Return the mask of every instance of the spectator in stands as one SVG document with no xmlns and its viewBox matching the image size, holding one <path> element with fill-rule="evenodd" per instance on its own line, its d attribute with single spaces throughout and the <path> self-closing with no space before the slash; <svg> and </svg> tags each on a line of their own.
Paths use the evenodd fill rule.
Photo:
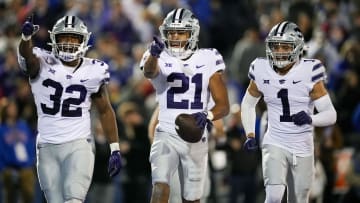
<svg viewBox="0 0 360 203">
<path fill-rule="evenodd" d="M 15 101 L 11 99 L 5 107 L 1 115 L 2 124 L 0 126 L 0 158 L 3 162 L 3 169 L 1 173 L 4 185 L 6 202 L 12 203 L 13 202 L 17 202 L 19 196 L 23 202 L 29 203 L 33 201 L 34 196 L 35 176 L 34 170 L 35 162 L 35 136 L 31 131 L 28 125 L 18 117 L 18 109 Z"/>
</svg>

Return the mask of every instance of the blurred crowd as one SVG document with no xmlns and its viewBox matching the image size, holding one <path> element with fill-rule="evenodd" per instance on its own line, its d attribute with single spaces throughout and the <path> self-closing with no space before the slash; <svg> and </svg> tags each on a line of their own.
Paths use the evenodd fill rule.
<svg viewBox="0 0 360 203">
<path fill-rule="evenodd" d="M 110 65 L 111 79 L 109 85 L 110 99 L 116 114 L 119 127 L 120 147 L 124 158 L 125 168 L 115 180 L 110 180 L 107 174 L 107 158 L 110 153 L 95 111 L 93 115 L 94 137 L 94 145 L 96 156 L 94 175 L 87 202 L 108 202 L 141 203 L 148 202 L 151 189 L 150 166 L 148 160 L 150 146 L 147 124 L 156 105 L 153 86 L 143 76 L 138 64 L 154 35 L 159 35 L 158 28 L 166 14 L 174 8 L 183 7 L 191 9 L 200 21 L 200 48 L 213 47 L 223 54 L 226 65 L 226 79 L 231 105 L 231 113 L 224 121 L 224 131 L 227 136 L 226 141 L 214 138 L 211 143 L 209 175 L 210 187 L 207 202 L 264 202 L 264 189 L 261 178 L 261 153 L 250 154 L 241 149 L 246 136 L 242 127 L 239 104 L 249 81 L 247 74 L 250 63 L 257 57 L 265 57 L 265 48 L 264 39 L 272 26 L 286 19 L 296 23 L 304 34 L 307 47 L 304 57 L 321 59 L 327 69 L 327 86 L 336 109 L 338 117 L 336 125 L 323 128 L 316 128 L 314 133 L 316 158 L 315 163 L 316 173 L 311 196 L 311 202 L 342 203 L 360 202 L 360 26 L 360 1 L 354 0 L 193 0 L 0 0 L 0 202 L 45 202 L 37 182 L 35 165 L 36 111 L 28 80 L 20 70 L 17 60 L 17 47 L 21 37 L 20 32 L 21 25 L 29 15 L 33 15 L 34 24 L 40 25 L 40 30 L 33 38 L 35 46 L 50 50 L 48 33 L 57 19 L 65 15 L 76 15 L 84 21 L 92 33 L 90 41 L 91 48 L 87 55 L 106 62 Z M 266 110 L 264 105 L 258 105 L 257 118 L 257 135 L 263 135 L 266 120 Z"/>
</svg>

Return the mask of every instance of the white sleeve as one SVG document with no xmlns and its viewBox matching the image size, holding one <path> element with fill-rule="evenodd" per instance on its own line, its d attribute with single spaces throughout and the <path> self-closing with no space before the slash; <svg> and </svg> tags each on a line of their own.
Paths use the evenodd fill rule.
<svg viewBox="0 0 360 203">
<path fill-rule="evenodd" d="M 317 114 L 311 115 L 312 120 L 312 124 L 315 126 L 321 127 L 323 126 L 327 126 L 331 125 L 335 123 L 337 118 L 337 114 L 335 109 L 328 94 L 324 96 L 323 96 L 318 99 L 317 98 L 314 102 L 316 108 L 318 112 Z"/>
<path fill-rule="evenodd" d="M 261 97 L 255 97 L 251 95 L 250 94 L 247 90 L 241 104 L 241 118 L 243 126 L 247 135 L 250 133 L 254 133 L 255 135 L 255 130 L 256 114 L 256 110 L 255 108 L 260 98 Z"/>
</svg>

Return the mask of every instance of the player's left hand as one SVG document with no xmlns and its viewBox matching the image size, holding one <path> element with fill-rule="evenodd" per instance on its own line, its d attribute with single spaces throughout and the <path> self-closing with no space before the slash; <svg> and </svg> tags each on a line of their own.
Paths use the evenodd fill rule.
<svg viewBox="0 0 360 203">
<path fill-rule="evenodd" d="M 108 168 L 108 172 L 111 178 L 117 175 L 120 171 L 122 167 L 121 154 L 119 150 L 117 150 L 112 152 L 110 157 L 109 160 Z"/>
<path fill-rule="evenodd" d="M 210 132 L 213 126 L 212 122 L 208 119 L 207 118 L 207 113 L 205 112 L 196 112 L 198 113 L 193 113 L 192 116 L 196 119 L 196 123 L 199 128 L 204 129 L 206 127 L 209 132 Z"/>
<path fill-rule="evenodd" d="M 301 111 L 297 113 L 292 116 L 292 117 L 294 124 L 300 126 L 306 124 L 312 124 L 312 119 L 305 111 Z"/>
</svg>

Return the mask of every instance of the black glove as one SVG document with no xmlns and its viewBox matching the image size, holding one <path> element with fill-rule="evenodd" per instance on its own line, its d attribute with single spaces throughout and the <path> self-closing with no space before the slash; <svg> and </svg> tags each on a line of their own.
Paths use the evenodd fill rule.
<svg viewBox="0 0 360 203">
<path fill-rule="evenodd" d="M 117 175 L 120 171 L 122 167 L 122 164 L 121 155 L 120 151 L 116 150 L 117 151 L 113 151 L 110 156 L 108 166 L 108 172 L 110 177 L 113 177 Z"/>
<path fill-rule="evenodd" d="M 244 144 L 244 146 L 245 150 L 250 152 L 252 151 L 256 151 L 258 149 L 258 145 L 256 139 L 252 137 L 248 137 Z"/>
<path fill-rule="evenodd" d="M 312 124 L 312 119 L 305 111 L 301 111 L 297 113 L 292 116 L 292 121 L 293 119 L 294 124 L 300 126 L 306 124 Z"/>
<path fill-rule="evenodd" d="M 210 131 L 211 133 L 211 130 L 213 126 L 212 122 L 208 119 L 207 118 L 207 113 L 205 112 L 196 112 L 198 113 L 193 113 L 192 116 L 196 119 L 196 123 L 199 128 L 204 129 L 206 127 L 209 133 Z"/>
<path fill-rule="evenodd" d="M 159 57 L 165 46 L 165 45 L 161 40 L 159 37 L 155 36 L 153 38 L 154 40 L 151 45 L 150 48 L 150 54 L 155 57 L 159 58 Z"/>
<path fill-rule="evenodd" d="M 22 27 L 22 33 L 25 38 L 29 38 L 37 32 L 39 31 L 39 25 L 34 25 L 32 21 L 32 16 L 31 16 L 27 18 Z"/>
</svg>

